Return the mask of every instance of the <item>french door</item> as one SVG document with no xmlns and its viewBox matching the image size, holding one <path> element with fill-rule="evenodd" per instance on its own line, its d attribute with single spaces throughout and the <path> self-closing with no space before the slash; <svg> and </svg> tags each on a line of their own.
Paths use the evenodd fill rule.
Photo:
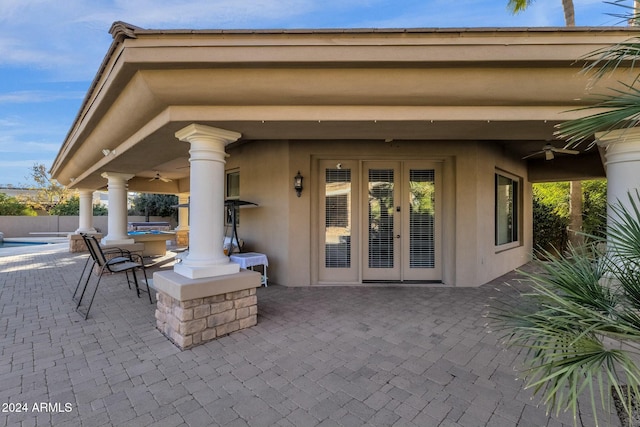
<svg viewBox="0 0 640 427">
<path fill-rule="evenodd" d="M 440 188 L 439 164 L 421 161 L 372 161 L 363 163 L 362 189 L 363 201 L 361 225 L 363 239 L 362 262 L 362 280 L 367 281 L 430 281 L 441 280 L 441 259 L 440 238 L 441 228 L 440 203 L 438 199 Z"/>
<path fill-rule="evenodd" d="M 319 165 L 319 215 L 318 282 L 323 283 L 359 283 L 363 281 L 440 281 L 442 257 L 441 250 L 441 175 L 439 162 L 421 161 L 398 161 L 320 160 Z"/>
</svg>

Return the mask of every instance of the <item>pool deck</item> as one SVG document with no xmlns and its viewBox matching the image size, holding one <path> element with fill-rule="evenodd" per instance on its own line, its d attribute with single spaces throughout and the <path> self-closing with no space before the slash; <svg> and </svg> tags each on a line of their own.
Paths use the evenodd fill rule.
<svg viewBox="0 0 640 427">
<path fill-rule="evenodd" d="M 283 427 L 372 426 L 440 427 L 521 426 L 572 427 L 571 415 L 548 416 L 517 378 L 524 355 L 502 347 L 496 334 L 488 333 L 483 316 L 493 298 L 512 298 L 516 292 L 505 283 L 520 285 L 523 278 L 514 272 L 479 288 L 415 287 L 324 287 L 290 288 L 274 285 L 258 289 L 258 325 L 182 352 L 155 329 L 154 306 L 128 289 L 119 275 L 105 276 L 88 321 L 75 312 L 71 297 L 87 254 L 72 254 L 59 245 L 48 245 L 26 253 L 16 253 L 0 257 L 0 403 L 24 404 L 25 411 L 0 412 L 0 425 L 19 426 L 279 426 Z M 152 270 L 171 268 L 171 258 L 156 260 Z M 594 422 L 585 414 L 585 426 Z"/>
<path fill-rule="evenodd" d="M 69 239 L 66 237 L 24 237 L 6 238 L 2 239 L 7 242 L 47 243 L 44 245 L 28 245 L 16 247 L 10 247 L 0 248 L 0 258 L 5 257 L 44 251 L 54 251 L 56 252 L 65 250 L 68 251 L 69 245 Z"/>
</svg>

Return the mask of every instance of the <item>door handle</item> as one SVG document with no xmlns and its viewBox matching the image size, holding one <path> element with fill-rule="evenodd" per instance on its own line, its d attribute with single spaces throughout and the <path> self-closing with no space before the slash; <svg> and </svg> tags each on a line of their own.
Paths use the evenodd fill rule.
<svg viewBox="0 0 640 427">
<path fill-rule="evenodd" d="M 400 238 L 400 235 L 398 235 L 394 236 L 398 239 Z"/>
</svg>

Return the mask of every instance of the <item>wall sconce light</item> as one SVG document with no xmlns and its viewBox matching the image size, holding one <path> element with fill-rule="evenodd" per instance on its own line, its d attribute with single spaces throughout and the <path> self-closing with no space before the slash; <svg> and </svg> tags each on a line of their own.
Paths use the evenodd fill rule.
<svg viewBox="0 0 640 427">
<path fill-rule="evenodd" d="M 115 150 L 111 150 L 104 148 L 106 149 L 102 149 L 102 152 L 105 157 L 111 154 L 115 156 L 116 153 Z"/>
<path fill-rule="evenodd" d="M 299 170 L 297 174 L 294 178 L 294 188 L 298 197 L 301 197 L 301 193 L 303 188 L 303 177 L 300 173 L 300 171 Z"/>
</svg>

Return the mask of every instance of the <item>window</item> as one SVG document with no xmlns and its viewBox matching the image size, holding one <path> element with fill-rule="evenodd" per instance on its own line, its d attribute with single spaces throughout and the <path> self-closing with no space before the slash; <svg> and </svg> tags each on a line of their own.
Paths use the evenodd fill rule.
<svg viewBox="0 0 640 427">
<path fill-rule="evenodd" d="M 495 178 L 495 244 L 498 246 L 516 242 L 519 240 L 519 233 L 518 208 L 520 203 L 519 196 L 520 179 L 500 173 L 496 173 Z"/>
<path fill-rule="evenodd" d="M 226 173 L 225 200 L 239 200 L 240 194 L 240 173 L 237 169 L 233 171 L 229 171 Z M 233 222 L 234 207 L 226 205 L 225 214 L 225 224 L 230 226 Z M 240 224 L 239 223 L 239 210 L 236 205 L 235 210 L 236 225 Z"/>
<path fill-rule="evenodd" d="M 240 195 L 240 174 L 238 170 L 232 171 L 227 172 L 226 177 L 226 199 L 239 199 Z"/>
</svg>

